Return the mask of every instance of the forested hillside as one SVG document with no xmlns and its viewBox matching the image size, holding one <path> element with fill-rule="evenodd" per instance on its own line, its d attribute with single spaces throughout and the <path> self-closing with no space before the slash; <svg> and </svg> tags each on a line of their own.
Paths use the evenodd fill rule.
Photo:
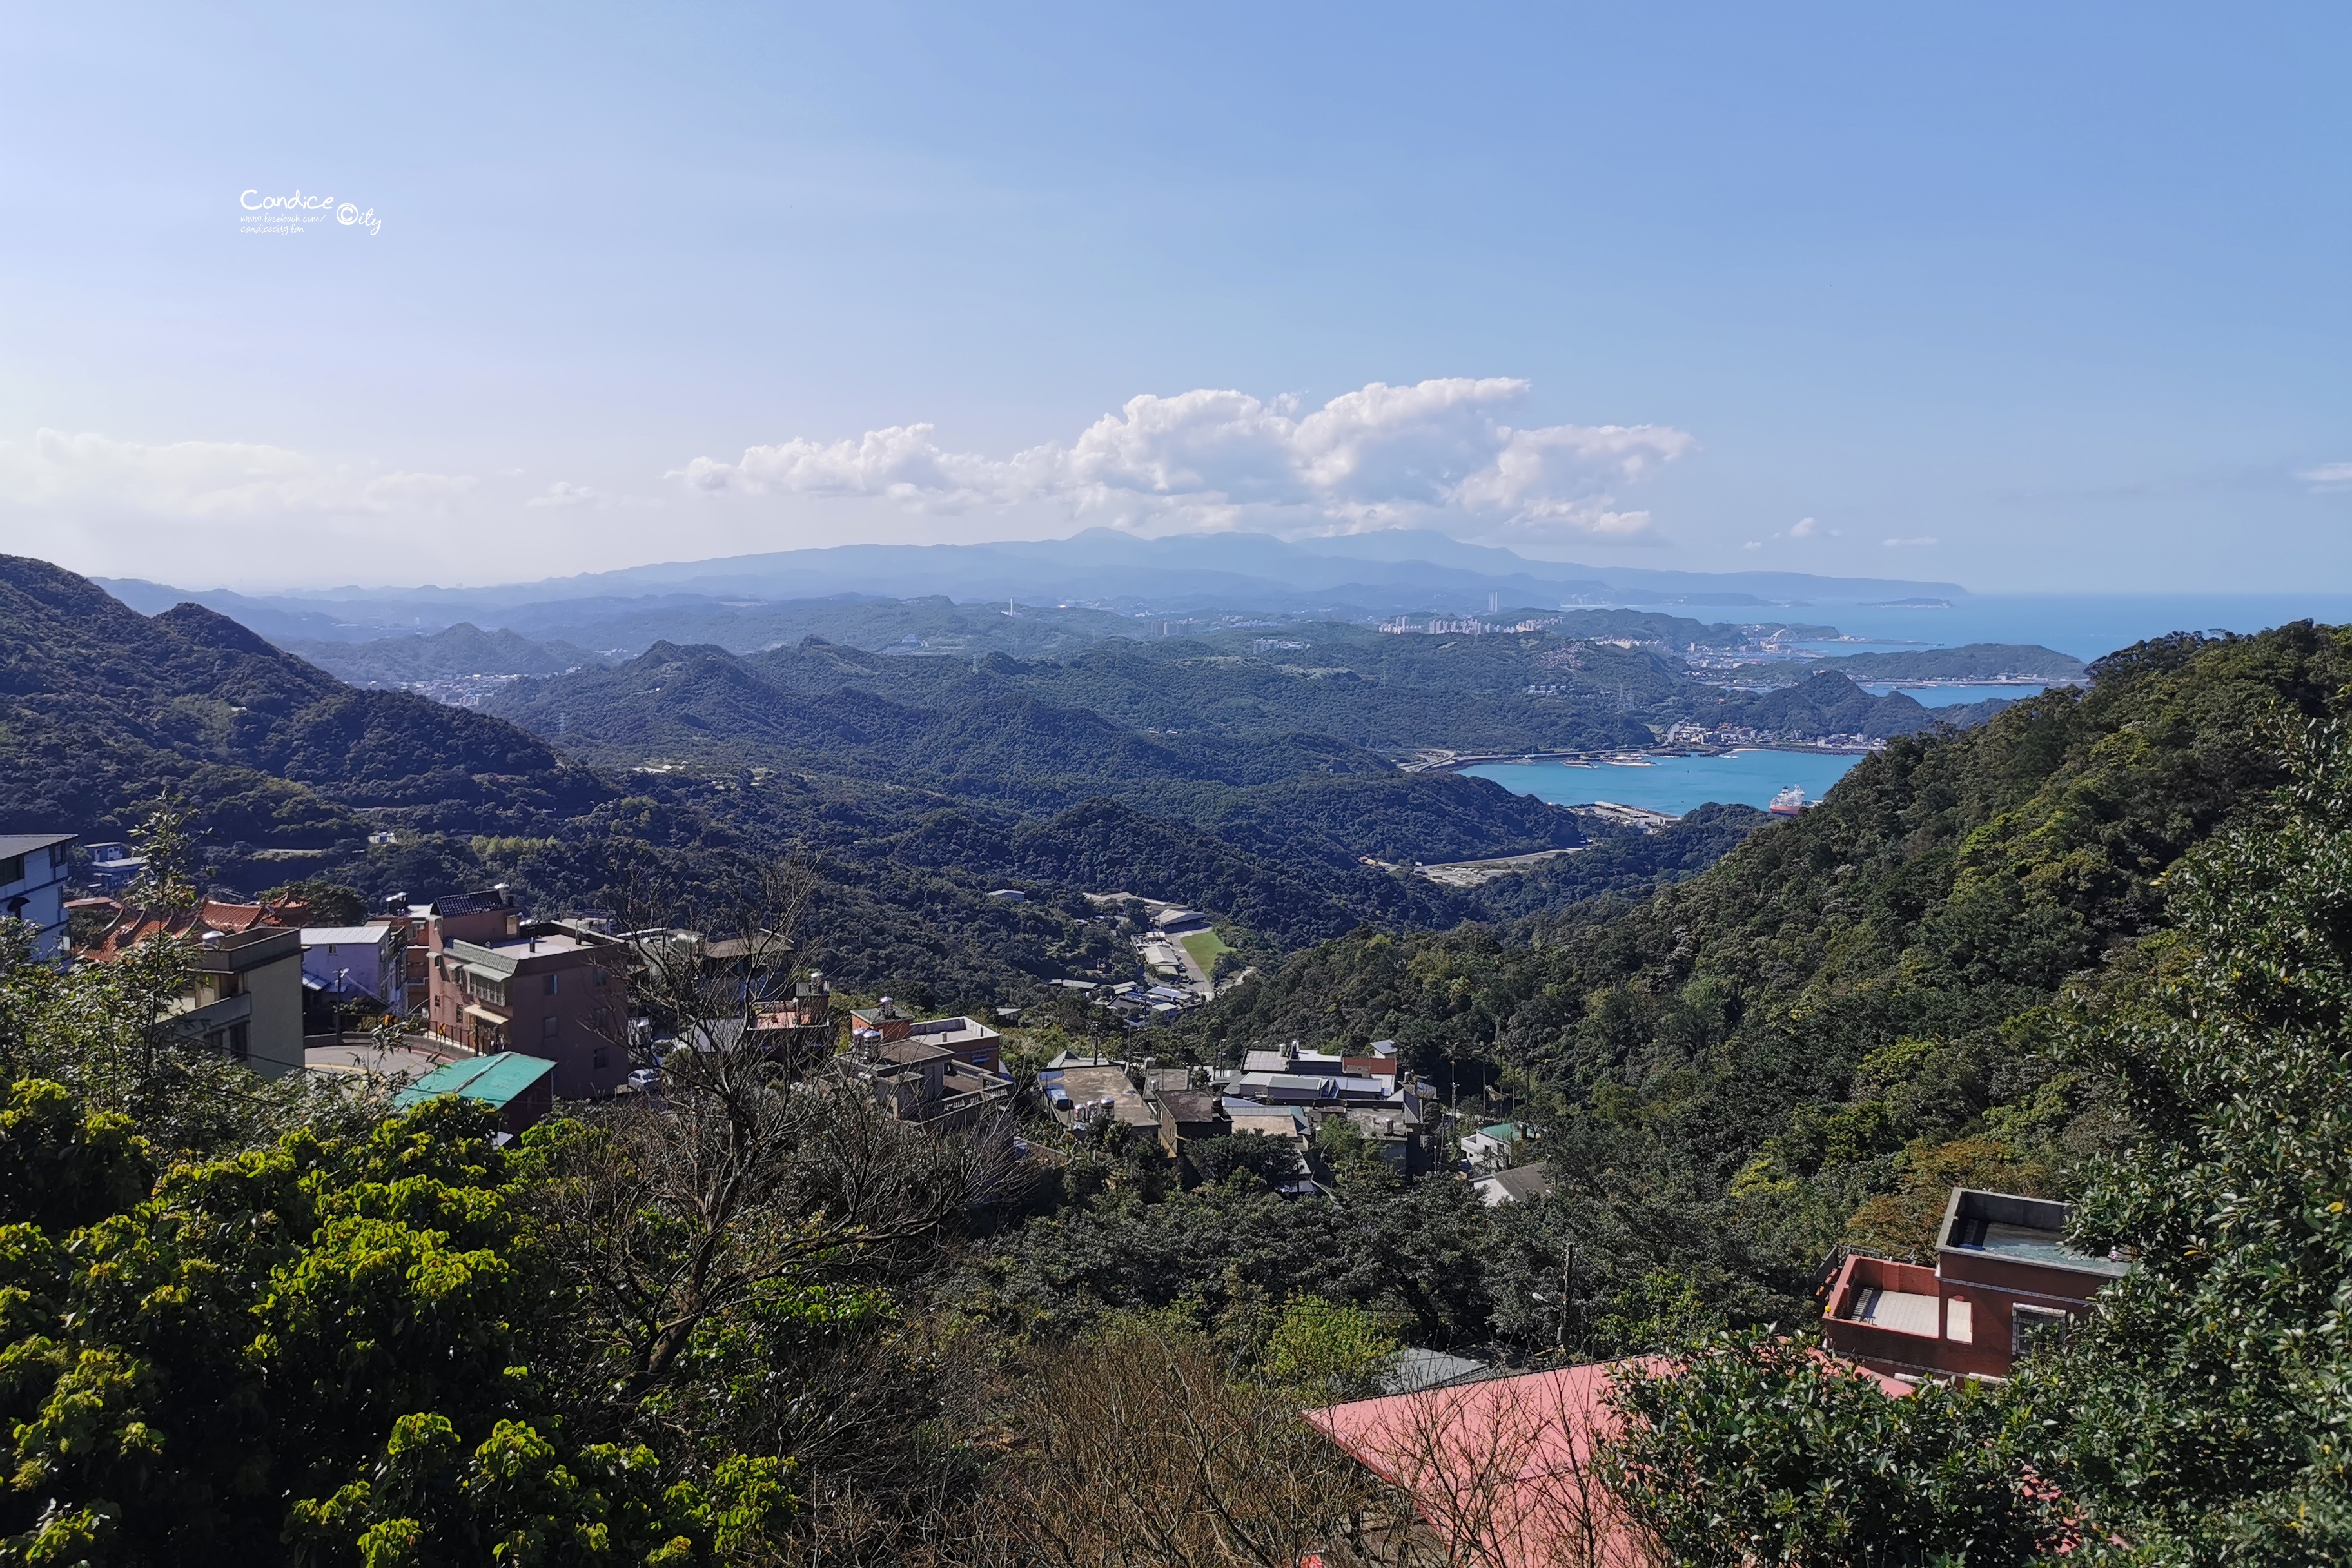
<svg viewBox="0 0 2352 1568">
<path fill-rule="evenodd" d="M 25 557 L 0 557 L 0 702 L 6 704 L 0 758 L 12 816 L 97 837 L 121 837 L 142 806 L 168 788 L 184 793 L 216 833 L 268 848 L 317 850 L 365 837 L 357 809 L 430 808 L 450 831 L 529 823 L 579 811 L 607 792 L 586 770 L 566 765 L 548 745 L 509 725 L 403 693 L 357 690 L 274 647 L 226 617 L 191 604 L 146 618 L 71 574 Z"/>
<path fill-rule="evenodd" d="M 1593 1207 L 1629 1227 L 1708 1238 L 1676 1267 L 1797 1308 L 1822 1251 L 1845 1233 L 1885 1248 L 1913 1249 L 1952 1181 L 2063 1192 L 2120 1124 L 2106 1090 L 2069 1065 L 2063 1044 L 2101 997 L 2155 961 L 2139 941 L 2162 925 L 2162 875 L 2183 853 L 2282 782 L 2281 760 L 2294 725 L 2339 710 L 2352 668 L 2352 634 L 2305 624 L 2243 639 L 2174 637 L 2100 660 L 2088 692 L 2053 691 L 1966 733 L 1904 740 L 1853 770 L 1817 810 L 1752 834 L 1715 868 L 1635 907 L 1573 906 L 1511 925 L 1417 937 L 1363 931 L 1302 953 L 1210 1011 L 1201 1046 L 1225 1055 L 1274 1037 L 1346 1046 L 1388 1037 L 1441 1075 L 1456 1051 L 1505 1079 L 1551 1124 L 1548 1154 Z"/>
<path fill-rule="evenodd" d="M 187 605 L 143 617 L 73 574 L 17 559 L 0 572 L 8 767 L 4 807 L 12 823 L 120 838 L 163 795 L 187 802 L 208 881 L 233 893 L 318 876 L 375 898 L 508 881 L 537 907 L 643 909 L 696 899 L 723 906 L 780 858 L 800 855 L 818 867 L 834 973 L 986 1004 L 1050 977 L 1103 975 L 1128 960 L 1103 935 L 1081 891 L 1126 891 L 1209 910 L 1251 951 L 1266 955 L 1375 921 L 1414 929 L 1448 926 L 1486 910 L 1486 892 L 1453 892 L 1376 865 L 1570 847 L 1622 834 L 1481 780 L 1399 773 L 1387 759 L 1320 732 L 1268 731 L 1244 738 L 1144 732 L 1024 685 L 1018 661 L 889 658 L 814 641 L 746 660 L 715 648 L 660 647 L 621 667 L 527 686 L 520 705 L 549 735 L 403 693 L 353 689 L 210 611 Z M 1038 895 L 1017 908 L 985 897 L 1009 880 Z M 456 648 L 462 637 L 413 639 Z"/>
</svg>

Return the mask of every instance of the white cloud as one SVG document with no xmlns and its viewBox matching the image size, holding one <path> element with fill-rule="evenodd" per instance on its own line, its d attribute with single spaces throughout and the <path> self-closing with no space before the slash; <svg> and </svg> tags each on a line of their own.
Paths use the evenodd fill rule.
<svg viewBox="0 0 2352 1568">
<path fill-rule="evenodd" d="M 1761 551 L 1764 547 L 1764 541 L 1751 540 L 1745 542 L 1741 548 L 1750 551 Z"/>
<path fill-rule="evenodd" d="M 1798 521 L 1789 531 L 1790 536 L 1794 538 L 1805 538 L 1813 536 L 1817 531 L 1818 525 L 1815 518 L 1809 516 Z"/>
<path fill-rule="evenodd" d="M 385 472 L 335 463 L 270 445 L 194 441 L 153 445 L 42 428 L 29 443 L 0 443 L 0 503 L 26 509 L 172 521 L 237 520 L 319 513 L 374 514 L 446 505 L 473 487 L 471 478 L 414 472 Z"/>
<path fill-rule="evenodd" d="M 331 458 L 263 443 L 198 441 L 142 443 L 95 434 L 41 429 L 26 441 L 0 441 L 0 548 L 41 557 L 87 572 L 214 584 L 230 578 L 254 585 L 312 578 L 345 582 L 381 575 L 404 561 L 399 546 L 434 543 L 439 535 L 470 548 L 498 543 L 464 515 L 483 499 L 473 477 L 394 469 Z"/>
<path fill-rule="evenodd" d="M 896 426 L 827 444 L 803 438 L 750 448 L 735 463 L 698 457 L 672 474 L 704 490 L 878 498 L 928 512 L 1044 502 L 1078 516 L 1151 531 L 1248 526 L 1290 531 L 1336 531 L 1441 521 L 1455 532 L 1500 538 L 1639 541 L 1654 534 L 1648 512 L 1618 509 L 1612 488 L 1634 482 L 1696 447 L 1688 433 L 1664 426 L 1558 426 L 1517 429 L 1502 416 L 1527 398 L 1524 380 L 1437 379 L 1402 387 L 1373 383 L 1301 416 L 1295 402 L 1214 389 L 1135 397 L 1065 444 L 1050 441 L 1003 459 L 942 449 L 929 425 Z"/>
<path fill-rule="evenodd" d="M 2352 461 L 2326 464 L 2299 472 L 2296 478 L 2321 489 L 2334 489 L 2352 487 Z"/>
<path fill-rule="evenodd" d="M 376 515 L 451 503 L 474 487 L 471 478 L 431 472 L 380 472 L 252 442 L 123 442 L 102 435 L 67 435 L 59 430 L 39 430 L 29 442 L 0 442 L 0 505 L 90 517 L 142 517 L 162 521 L 202 521 L 341 512 L 345 515 Z"/>
<path fill-rule="evenodd" d="M 1938 541 L 1930 535 L 1908 538 L 1888 538 L 1883 542 L 1886 548 L 1920 548 L 1935 546 Z"/>
<path fill-rule="evenodd" d="M 560 508 L 599 507 L 607 503 L 593 487 L 573 484 L 567 481 L 554 481 L 544 492 L 529 500 L 525 504 L 532 508 Z"/>
</svg>

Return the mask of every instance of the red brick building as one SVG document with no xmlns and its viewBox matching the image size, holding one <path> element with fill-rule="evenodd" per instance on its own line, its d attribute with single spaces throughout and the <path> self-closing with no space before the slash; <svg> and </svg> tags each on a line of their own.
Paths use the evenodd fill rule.
<svg viewBox="0 0 2352 1568">
<path fill-rule="evenodd" d="M 484 1055 L 513 1049 L 554 1062 L 552 1090 L 559 1100 L 609 1097 L 625 1080 L 630 1067 L 627 1049 L 629 949 L 621 940 L 566 921 L 523 921 L 501 890 L 489 895 L 469 894 L 436 906 L 428 924 L 428 1017 L 431 1032 Z"/>
<path fill-rule="evenodd" d="M 1914 1375 L 2005 1377 L 2038 1332 L 2063 1329 L 2106 1284 L 2130 1271 L 2127 1260 L 2090 1258 L 2067 1248 L 2063 1239 L 2069 1206 L 2051 1201 L 1967 1189 L 1954 1189 L 1939 1230 L 1934 1268 L 1858 1255 L 1845 1258 L 1831 1283 L 1824 1308 L 1823 1338 L 1831 1349 L 1882 1372 Z"/>
</svg>

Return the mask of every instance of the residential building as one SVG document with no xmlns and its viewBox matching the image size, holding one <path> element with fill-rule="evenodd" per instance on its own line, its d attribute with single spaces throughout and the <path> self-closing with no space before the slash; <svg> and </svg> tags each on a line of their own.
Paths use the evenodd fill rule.
<svg viewBox="0 0 2352 1568">
<path fill-rule="evenodd" d="M 895 1119 L 943 1129 L 965 1126 L 989 1110 L 1011 1103 L 1013 1085 L 1001 1075 L 961 1060 L 953 1047 L 921 1037 L 903 1037 L 887 1042 L 877 1037 L 855 1037 L 848 1054 L 837 1059 L 837 1069 L 848 1079 L 865 1084 Z"/>
<path fill-rule="evenodd" d="M 491 1105 L 500 1111 L 506 1136 L 518 1136 L 553 1111 L 553 1081 L 557 1068 L 553 1061 L 515 1051 L 451 1062 L 436 1069 L 394 1096 L 394 1108 L 404 1112 L 435 1098 L 453 1094 Z"/>
<path fill-rule="evenodd" d="M 186 992 L 169 1011 L 175 1031 L 271 1079 L 304 1068 L 301 943 L 299 930 L 272 923 L 273 908 L 205 900 L 191 911 L 171 912 L 115 907 L 115 917 L 99 936 L 74 954 L 79 962 L 118 962 L 144 942 L 162 939 L 185 947 L 189 972 Z"/>
<path fill-rule="evenodd" d="M 408 1012 L 407 931 L 401 926 L 384 922 L 353 927 L 304 927 L 300 932 L 304 975 L 320 990 L 332 998 L 362 997 L 398 1016 Z"/>
<path fill-rule="evenodd" d="M 1140 1067 L 1102 1057 L 1076 1058 L 1065 1053 L 1051 1060 L 1038 1074 L 1038 1085 L 1049 1110 L 1066 1126 L 1082 1126 L 1108 1120 L 1118 1121 L 1135 1132 L 1159 1135 L 1160 1113 L 1144 1099 Z"/>
<path fill-rule="evenodd" d="M 1171 1157 L 1181 1156 L 1187 1142 L 1225 1136 L 1231 1126 L 1223 1112 L 1221 1096 L 1214 1089 L 1187 1088 L 1159 1090 L 1152 1097 L 1159 1118 L 1160 1139 L 1165 1152 Z"/>
<path fill-rule="evenodd" d="M 504 884 L 443 897 L 425 905 L 412 907 L 409 913 L 425 925 L 427 952 L 437 952 L 445 942 L 457 940 L 482 942 L 511 935 L 519 929 L 520 914 Z"/>
<path fill-rule="evenodd" d="M 432 1031 L 482 1054 L 519 1049 L 554 1061 L 553 1093 L 560 1099 L 605 1098 L 626 1078 L 630 948 L 625 941 L 564 921 L 516 921 L 501 934 L 478 940 L 449 934 L 451 921 L 440 921 L 430 978 Z M 467 920 L 491 911 L 471 911 Z"/>
<path fill-rule="evenodd" d="M 771 1055 L 788 1056 L 795 1059 L 811 1059 L 833 1052 L 838 1026 L 833 1013 L 831 986 L 822 973 L 812 971 L 806 978 L 794 984 L 790 994 L 756 1005 L 753 1010 L 753 1029 Z"/>
<path fill-rule="evenodd" d="M 913 1022 L 906 1037 L 935 1045 L 951 1052 L 956 1062 L 989 1074 L 1001 1074 L 1002 1036 L 998 1031 L 969 1016 L 957 1016 Z"/>
<path fill-rule="evenodd" d="M 1285 1118 L 1299 1127 L 1304 1147 L 1324 1122 L 1345 1120 L 1365 1144 L 1402 1173 L 1418 1174 L 1432 1167 L 1430 1136 L 1437 1112 L 1429 1085 L 1403 1075 L 1391 1041 L 1378 1041 L 1360 1056 L 1311 1050 L 1296 1039 L 1280 1047 L 1245 1051 L 1241 1069 L 1216 1073 L 1234 1130 L 1284 1136 Z"/>
<path fill-rule="evenodd" d="M 1002 1036 L 998 1031 L 966 1015 L 920 1020 L 886 996 L 874 1006 L 850 1009 L 853 1045 L 890 1044 L 912 1039 L 945 1048 L 955 1060 L 989 1075 L 1001 1073 Z"/>
<path fill-rule="evenodd" d="M 1555 1184 L 1546 1165 L 1532 1164 L 1498 1171 L 1475 1181 L 1471 1185 L 1486 1206 L 1500 1206 L 1513 1203 L 1532 1201 L 1550 1192 Z"/>
<path fill-rule="evenodd" d="M 902 1007 L 887 995 L 871 1006 L 851 1008 L 849 1017 L 853 1043 L 871 1040 L 882 1043 L 890 1043 L 908 1038 L 915 1020 L 913 1013 Z"/>
<path fill-rule="evenodd" d="M 1485 1126 L 1464 1136 L 1461 1141 L 1462 1155 L 1475 1172 L 1488 1173 L 1505 1168 L 1519 1152 L 1524 1138 L 1523 1130 L 1513 1121 Z"/>
<path fill-rule="evenodd" d="M 0 916 L 25 921 L 33 928 L 32 956 L 38 962 L 55 963 L 67 957 L 68 937 L 64 894 L 69 852 L 78 837 L 68 833 L 0 833 Z"/>
<path fill-rule="evenodd" d="M 184 1009 L 174 1014 L 174 1026 L 184 1036 L 244 1064 L 264 1078 L 277 1079 L 304 1068 L 300 940 L 296 930 L 259 927 L 234 933 L 208 932 L 196 939 L 190 955 L 191 983 Z"/>
<path fill-rule="evenodd" d="M 1823 1316 L 1823 1339 L 1831 1348 L 1881 1371 L 1907 1375 L 2005 1377 L 2040 1332 L 2063 1331 L 2105 1285 L 2131 1270 L 2129 1260 L 2090 1257 L 2069 1248 L 2063 1240 L 2069 1205 L 2046 1200 L 1970 1189 L 1954 1189 L 1939 1228 L 1933 1268 L 1856 1254 L 1843 1259 L 1828 1287 Z"/>
<path fill-rule="evenodd" d="M 126 886 L 143 871 L 146 864 L 144 858 L 132 854 L 129 846 L 121 842 L 99 842 L 85 847 L 89 858 L 88 872 L 89 879 L 104 889 L 114 892 Z"/>
</svg>

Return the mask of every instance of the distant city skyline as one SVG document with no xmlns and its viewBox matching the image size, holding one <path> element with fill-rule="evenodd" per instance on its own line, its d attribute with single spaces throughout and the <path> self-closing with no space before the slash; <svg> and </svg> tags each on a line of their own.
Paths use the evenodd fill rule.
<svg viewBox="0 0 2352 1568">
<path fill-rule="evenodd" d="M 2237 13 L 2114 5 L 1909 15 L 1851 5 L 1771 16 L 1726 5 L 1676 10 L 1192 7 L 1162 16 L 1077 8 L 583 9 L 545 19 L 437 5 L 373 16 L 264 6 L 225 17 L 139 5 L 21 16 L 1 69 L 0 548 L 97 574 L 234 589 L 501 582 L 846 542 L 1024 541 L 1108 524 L 1150 535 L 1236 528 L 1292 537 L 1403 525 L 1593 566 L 1920 579 L 2001 592 L 2352 592 L 2352 302 L 2345 11 L 2306 4 Z"/>
</svg>

